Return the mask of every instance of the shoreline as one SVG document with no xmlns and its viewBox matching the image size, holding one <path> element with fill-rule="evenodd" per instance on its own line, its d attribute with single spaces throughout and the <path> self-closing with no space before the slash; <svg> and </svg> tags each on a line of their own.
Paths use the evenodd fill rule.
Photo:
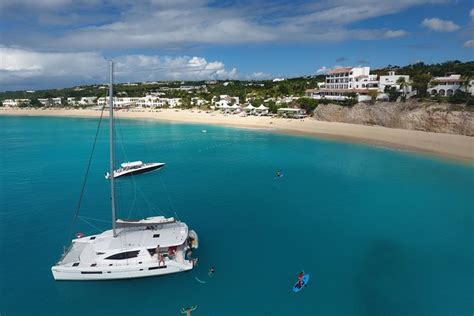
<svg viewBox="0 0 474 316">
<path fill-rule="evenodd" d="M 474 137 L 460 135 L 428 132 L 344 123 L 319 121 L 309 118 L 303 120 L 254 116 L 242 117 L 238 115 L 226 115 L 215 112 L 208 113 L 198 110 L 186 110 L 164 109 L 155 110 L 143 109 L 134 109 L 130 110 L 115 110 L 117 117 L 129 119 L 140 119 L 214 125 L 261 130 L 286 134 L 310 136 L 322 139 L 335 140 L 378 146 L 426 154 L 440 158 L 446 158 L 474 165 Z M 0 108 L 0 116 L 42 116 L 95 118 L 100 116 L 100 111 L 88 109 L 34 109 Z"/>
</svg>

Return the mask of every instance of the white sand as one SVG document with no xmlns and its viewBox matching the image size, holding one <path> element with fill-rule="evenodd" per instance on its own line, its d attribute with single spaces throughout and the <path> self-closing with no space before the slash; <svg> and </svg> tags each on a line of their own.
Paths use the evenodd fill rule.
<svg viewBox="0 0 474 316">
<path fill-rule="evenodd" d="M 318 121 L 313 119 L 296 120 L 279 118 L 249 116 L 244 118 L 238 115 L 224 115 L 217 112 L 207 113 L 197 110 L 182 110 L 164 109 L 155 111 L 134 109 L 128 111 L 124 110 L 116 111 L 117 116 L 123 118 L 149 119 L 231 126 L 245 128 L 261 128 L 284 133 L 311 135 L 322 138 L 337 139 L 365 143 L 433 154 L 439 156 L 474 163 L 474 137 L 459 135 L 427 132 L 343 123 Z M 41 116 L 88 117 L 98 117 L 101 111 L 76 109 L 22 109 L 0 108 L 0 115 Z"/>
</svg>

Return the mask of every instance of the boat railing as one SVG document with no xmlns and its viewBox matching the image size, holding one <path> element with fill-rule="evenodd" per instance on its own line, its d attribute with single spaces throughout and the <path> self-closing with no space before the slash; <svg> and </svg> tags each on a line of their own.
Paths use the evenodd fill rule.
<svg viewBox="0 0 474 316">
<path fill-rule="evenodd" d="M 60 257 L 58 261 L 57 262 L 58 264 L 61 263 L 68 253 L 69 253 L 73 246 L 73 245 L 72 241 L 69 245 L 70 246 L 63 246 L 63 252 Z"/>
</svg>

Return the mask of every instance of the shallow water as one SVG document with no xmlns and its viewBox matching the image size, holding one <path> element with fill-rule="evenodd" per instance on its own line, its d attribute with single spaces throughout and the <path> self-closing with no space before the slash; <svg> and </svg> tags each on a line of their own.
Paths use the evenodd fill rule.
<svg viewBox="0 0 474 316">
<path fill-rule="evenodd" d="M 199 266 L 190 272 L 159 277 L 123 281 L 89 282 L 54 282 L 50 270 L 66 244 L 97 122 L 91 119 L 0 117 L 0 312 L 1 316 L 20 315 L 178 315 L 182 306 L 199 305 L 193 315 L 470 315 L 474 310 L 474 205 L 472 197 L 474 168 L 396 151 L 345 143 L 219 127 L 125 120 L 117 120 L 117 161 L 130 160 L 159 161 L 168 163 L 164 170 L 118 181 L 119 213 L 123 218 L 162 214 L 177 215 L 200 235 Z M 90 221 L 101 230 L 110 228 L 108 184 L 103 176 L 108 166 L 107 127 L 104 123 L 93 160 L 81 214 L 102 221 Z M 312 275 L 307 288 L 295 295 L 291 289 L 301 269 Z M 79 221 L 72 232 L 96 233 L 95 229 Z M 213 279 L 206 276 L 209 266 L 217 267 Z M 282 169 L 283 178 L 273 179 L 277 169 Z M 195 276 L 207 283 L 196 282 Z"/>
</svg>

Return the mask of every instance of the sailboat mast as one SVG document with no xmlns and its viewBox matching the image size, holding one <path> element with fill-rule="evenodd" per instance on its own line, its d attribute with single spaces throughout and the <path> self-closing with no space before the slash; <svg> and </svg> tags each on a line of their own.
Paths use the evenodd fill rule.
<svg viewBox="0 0 474 316">
<path fill-rule="evenodd" d="M 113 108 L 113 62 L 111 59 L 109 62 L 109 73 L 110 77 L 109 90 L 109 143 L 110 165 L 110 180 L 111 200 L 112 220 L 113 236 L 115 237 L 117 236 L 116 231 L 116 219 L 115 200 L 114 167 L 114 131 Z"/>
</svg>

